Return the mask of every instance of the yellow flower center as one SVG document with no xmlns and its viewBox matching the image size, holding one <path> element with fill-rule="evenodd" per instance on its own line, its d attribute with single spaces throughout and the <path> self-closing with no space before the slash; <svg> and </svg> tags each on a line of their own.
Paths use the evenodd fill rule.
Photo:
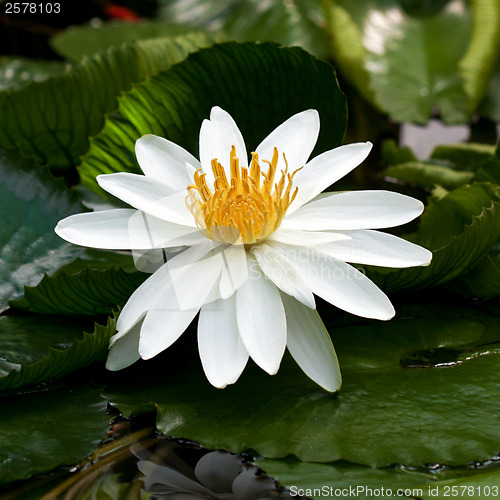
<svg viewBox="0 0 500 500">
<path fill-rule="evenodd" d="M 200 174 L 201 169 L 195 172 L 194 177 L 195 184 L 188 186 L 188 195 L 186 202 L 201 232 L 210 239 L 225 243 L 234 243 L 253 244 L 274 232 L 280 225 L 288 208 L 295 198 L 298 188 L 291 194 L 293 177 L 299 169 L 291 174 L 288 173 L 288 164 L 284 155 L 286 167 L 281 173 L 280 181 L 274 182 L 278 160 L 278 151 L 275 147 L 271 162 L 264 160 L 270 167 L 265 175 L 261 170 L 257 153 L 253 152 L 249 169 L 239 166 L 239 160 L 233 145 L 230 155 L 230 179 L 228 180 L 224 169 L 215 157 L 211 163 L 214 179 L 213 193 L 206 181 L 206 173 Z"/>
</svg>

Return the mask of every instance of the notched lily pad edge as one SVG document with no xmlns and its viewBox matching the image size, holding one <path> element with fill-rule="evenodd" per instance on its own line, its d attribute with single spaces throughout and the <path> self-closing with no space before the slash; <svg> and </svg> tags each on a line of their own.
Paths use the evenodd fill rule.
<svg viewBox="0 0 500 500">
<path fill-rule="evenodd" d="M 94 322 L 94 332 L 83 332 L 82 339 L 77 339 L 66 349 L 59 349 L 49 346 L 47 356 L 34 363 L 28 364 L 19 363 L 13 364 L 10 372 L 4 377 L 0 378 L 0 396 L 15 394 L 17 389 L 23 388 L 23 393 L 32 386 L 56 380 L 77 370 L 88 366 L 97 361 L 105 359 L 108 348 L 109 339 L 116 330 L 116 320 L 119 313 L 115 312 L 107 318 L 106 326 Z M 80 346 L 85 346 L 92 343 L 96 346 L 85 353 L 79 353 Z"/>
<path fill-rule="evenodd" d="M 97 269 L 88 264 L 82 269 L 76 272 L 67 271 L 64 266 L 53 274 L 45 273 L 39 283 L 33 286 L 24 285 L 24 295 L 19 299 L 8 301 L 11 308 L 15 310 L 45 314 L 77 316 L 82 315 L 89 315 L 93 316 L 117 314 L 114 310 L 124 304 L 137 287 L 141 285 L 146 278 L 146 274 L 135 271 L 124 269 L 117 263 L 105 269 Z M 112 290 L 106 290 L 91 303 L 90 297 L 81 297 L 91 290 L 92 286 L 99 283 L 92 283 L 93 276 L 113 282 Z M 64 287 L 69 288 L 76 299 L 87 299 L 83 305 L 73 302 L 69 308 L 66 303 L 61 303 L 59 295 L 64 293 Z M 44 301 L 49 299 L 50 294 L 55 302 L 52 308 L 48 308 Z M 120 282 L 122 289 L 118 290 L 116 281 Z M 133 286 L 128 290 L 129 280 Z M 84 280 L 83 286 L 77 280 Z M 74 288 L 70 284 L 75 279 Z M 125 295 L 120 297 L 125 287 Z M 114 296 L 110 297 L 113 292 Z"/>
</svg>

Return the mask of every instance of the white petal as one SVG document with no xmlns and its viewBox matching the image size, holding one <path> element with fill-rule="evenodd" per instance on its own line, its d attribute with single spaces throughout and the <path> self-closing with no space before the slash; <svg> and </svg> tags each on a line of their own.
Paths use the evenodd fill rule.
<svg viewBox="0 0 500 500">
<path fill-rule="evenodd" d="M 256 364 L 271 375 L 277 373 L 286 345 L 286 322 L 284 310 L 279 291 L 271 281 L 264 277 L 254 259 L 249 259 L 249 278 L 242 287 L 237 290 L 236 297 L 237 322 L 241 338 L 249 354 Z"/>
<path fill-rule="evenodd" d="M 341 375 L 337 357 L 329 334 L 316 310 L 312 310 L 283 293 L 282 298 L 287 320 L 287 347 L 295 360 L 307 376 L 329 392 L 336 392 L 341 386 Z"/>
<path fill-rule="evenodd" d="M 315 300 L 309 285 L 302 275 L 300 270 L 300 266 L 293 263 L 281 252 L 277 251 L 273 246 L 266 244 L 261 244 L 253 247 L 252 252 L 256 258 L 260 267 L 269 279 L 281 290 L 287 294 L 294 297 L 299 301 L 308 307 L 313 309 L 316 307 Z M 307 250 L 304 251 L 307 258 Z"/>
<path fill-rule="evenodd" d="M 248 354 L 239 335 L 236 316 L 236 298 L 234 294 L 229 299 L 220 299 L 203 306 L 201 310 L 198 325 L 198 344 L 201 361 L 206 375 L 210 383 L 217 388 L 223 388 L 235 382 L 241 374 L 248 360 Z"/>
<path fill-rule="evenodd" d="M 191 164 L 187 163 L 186 162 L 185 166 L 189 180 L 189 185 L 191 185 L 195 183 L 194 180 L 194 175 L 195 173 L 200 167 L 197 168 Z M 197 162 L 197 165 L 199 165 L 199 162 Z"/>
<path fill-rule="evenodd" d="M 143 339 L 143 335 L 156 331 L 155 325 L 150 326 L 160 314 L 166 312 L 179 313 L 176 317 L 173 313 L 168 321 L 177 322 L 177 330 L 168 333 L 171 337 L 159 341 L 170 345 L 185 330 L 177 331 L 187 321 L 186 328 L 199 308 L 192 310 L 181 311 L 178 299 L 178 293 L 171 279 L 170 268 L 173 262 L 184 262 L 203 257 L 211 247 L 207 239 L 203 243 L 199 245 L 186 250 L 170 260 L 159 269 L 134 292 L 125 305 L 117 321 L 117 327 L 118 333 L 110 339 L 112 344 L 122 337 L 141 319 L 150 311 L 157 310 L 147 321 L 147 325 L 141 332 L 141 343 L 148 343 L 151 339 Z M 164 346 L 159 352 L 168 346 Z"/>
<path fill-rule="evenodd" d="M 298 187 L 298 192 L 294 201 L 287 211 L 290 214 L 350 172 L 362 162 L 368 155 L 372 147 L 370 142 L 364 143 L 355 143 L 341 146 L 323 153 L 313 159 L 309 162 L 294 176 L 293 185 Z"/>
<path fill-rule="evenodd" d="M 282 243 L 290 245 L 305 247 L 320 245 L 336 241 L 347 240 L 351 238 L 344 234 L 328 232 L 318 232 L 293 229 L 284 229 L 280 227 L 277 231 L 266 237 L 266 241 L 271 242 Z"/>
<path fill-rule="evenodd" d="M 141 211 L 137 210 L 133 216 L 129 219 L 128 229 L 132 239 L 149 240 L 150 244 L 149 248 L 169 248 L 181 246 L 192 246 L 206 239 L 196 227 L 177 224 L 163 220 Z"/>
<path fill-rule="evenodd" d="M 142 325 L 142 321 L 139 321 L 127 334 L 114 341 L 112 340 L 106 364 L 106 368 L 111 371 L 116 371 L 128 367 L 140 359 L 139 351 L 138 350 L 140 329 Z"/>
<path fill-rule="evenodd" d="M 185 191 L 191 182 L 188 171 L 186 168 L 186 162 L 197 169 L 201 167 L 197 159 L 184 149 L 176 144 L 164 138 L 149 134 L 142 137 L 136 141 L 135 149 L 138 162 L 145 175 L 153 179 L 155 179 L 171 187 L 176 191 Z"/>
<path fill-rule="evenodd" d="M 219 279 L 226 267 L 225 261 L 221 252 L 210 252 L 194 262 L 185 263 L 185 259 L 174 258 L 167 263 L 169 270 L 170 277 L 176 297 L 179 309 L 183 310 L 195 308 L 199 309 L 202 305 L 214 300 L 221 298 L 221 286 L 214 286 L 219 283 Z"/>
<path fill-rule="evenodd" d="M 259 161 L 265 160 L 271 161 L 273 154 L 274 148 L 278 149 L 279 156 L 278 171 L 285 168 L 285 163 L 283 157 L 284 153 L 288 163 L 289 173 L 293 173 L 297 169 L 304 166 L 313 150 L 319 134 L 320 125 L 318 111 L 310 109 L 294 115 L 281 124 L 263 140 L 256 150 L 259 156 Z"/>
<path fill-rule="evenodd" d="M 147 249 L 192 244 L 199 240 L 199 231 L 193 228 L 167 222 L 133 209 L 114 209 L 73 215 L 61 220 L 56 226 L 55 231 L 60 237 L 72 243 L 93 248 L 110 249 Z"/>
<path fill-rule="evenodd" d="M 221 298 L 225 299 L 231 296 L 248 278 L 248 269 L 246 259 L 246 253 L 244 245 L 230 245 L 221 252 L 221 254 L 223 261 L 223 266 L 221 270 L 221 274 L 219 288 Z"/>
<path fill-rule="evenodd" d="M 168 269 L 166 264 L 165 264 L 151 276 L 140 286 L 135 290 L 123 308 L 118 318 L 116 327 L 118 333 L 111 338 L 110 345 L 112 345 L 119 339 L 129 332 L 146 313 L 158 296 L 163 296 L 167 290 L 172 287 L 169 277 Z"/>
<path fill-rule="evenodd" d="M 281 227 L 288 229 L 321 230 L 372 229 L 392 227 L 404 224 L 416 218 L 423 212 L 424 206 L 420 201 L 408 196 L 393 192 L 381 190 L 377 191 L 358 191 L 335 193 L 327 193 L 319 196 L 308 204 L 304 205 L 291 215 L 287 215 L 283 221 Z"/>
<path fill-rule="evenodd" d="M 158 270 L 166 261 L 167 259 L 165 251 L 162 249 L 153 249 L 149 250 L 133 250 L 132 253 L 135 268 L 140 271 L 148 274 L 152 274 Z"/>
<path fill-rule="evenodd" d="M 186 205 L 187 191 L 176 191 L 172 188 L 152 178 L 140 175 L 128 173 L 115 173 L 109 174 L 99 175 L 96 179 L 99 185 L 108 192 L 125 202 L 134 207 L 158 218 L 178 224 L 194 227 L 197 227 L 193 216 L 189 211 Z"/>
<path fill-rule="evenodd" d="M 301 268 L 303 275 L 314 293 L 337 307 L 350 313 L 358 316 L 383 320 L 387 320 L 393 317 L 395 313 L 393 306 L 385 294 L 371 281 L 363 274 L 353 267 L 341 261 L 336 260 L 328 256 L 310 250 L 310 259 L 297 259 L 295 252 L 291 251 L 286 252 L 287 257 L 296 262 Z"/>
<path fill-rule="evenodd" d="M 140 333 L 139 346 L 138 350 L 140 355 L 143 359 L 149 359 L 155 356 L 172 345 L 188 327 L 198 312 L 198 309 L 193 309 L 181 311 L 176 307 L 174 294 L 170 293 L 162 297 L 163 308 L 149 310 L 143 322 Z"/>
<path fill-rule="evenodd" d="M 151 243 L 156 248 L 150 249 L 133 249 L 132 254 L 135 266 L 138 270 L 149 273 L 154 272 L 169 259 L 170 259 L 186 250 L 185 246 L 192 247 L 197 247 L 204 244 L 207 240 L 197 229 L 191 228 L 170 223 L 155 218 L 137 210 L 139 217 L 130 221 L 135 223 L 131 225 L 131 234 L 136 235 L 140 233 L 145 232 Z M 160 221 L 160 230 L 156 230 L 154 224 L 151 224 L 151 218 Z M 176 227 L 176 230 L 162 231 L 170 226 Z"/>
<path fill-rule="evenodd" d="M 205 257 L 208 253 L 217 251 L 217 250 L 221 244 L 208 239 L 202 236 L 202 237 L 197 244 L 192 246 L 192 247 L 181 252 L 175 256 L 175 261 L 173 257 L 170 262 L 170 266 L 174 266 L 179 267 L 191 264 Z"/>
<path fill-rule="evenodd" d="M 399 268 L 403 268 L 415 266 L 425 266 L 429 264 L 432 258 L 432 253 L 426 249 L 401 238 L 386 233 L 370 230 L 359 230 L 345 233 L 352 238 L 314 247 L 318 252 L 326 254 L 334 258 L 347 262 L 380 266 Z"/>
<path fill-rule="evenodd" d="M 204 120 L 200 130 L 200 161 L 204 171 L 207 175 L 207 180 L 213 181 L 213 177 L 211 163 L 212 159 L 216 158 L 224 168 L 229 179 L 230 155 L 233 144 L 236 149 L 236 154 L 239 159 L 240 166 L 248 167 L 248 158 L 245 143 L 241 133 L 237 125 L 231 116 L 225 111 L 218 107 L 214 107 L 211 111 L 210 120 Z"/>
<path fill-rule="evenodd" d="M 161 267 L 138 288 L 133 293 L 123 308 L 117 321 L 117 329 L 118 333 L 112 337 L 111 342 L 112 343 L 127 333 L 146 313 L 149 309 L 162 307 L 167 299 L 171 307 L 180 310 L 177 293 L 171 279 L 170 268 L 172 264 L 181 266 L 186 262 L 195 262 L 205 256 L 211 247 L 209 240 L 204 237 L 202 243 L 185 250 L 171 259 Z"/>
</svg>

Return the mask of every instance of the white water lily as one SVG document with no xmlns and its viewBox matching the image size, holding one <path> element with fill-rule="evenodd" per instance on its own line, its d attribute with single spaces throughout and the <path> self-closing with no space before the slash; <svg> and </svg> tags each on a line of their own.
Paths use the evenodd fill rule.
<svg viewBox="0 0 500 500">
<path fill-rule="evenodd" d="M 421 201 L 390 191 L 321 192 L 360 164 L 370 154 L 370 142 L 341 146 L 308 160 L 318 138 L 320 124 L 317 110 L 307 110 L 290 117 L 260 143 L 249 159 L 243 138 L 231 115 L 216 106 L 200 129 L 200 161 L 171 141 L 150 134 L 136 141 L 137 159 L 145 175 L 118 173 L 97 176 L 100 187 L 134 207 L 74 215 L 59 222 L 55 232 L 71 243 L 103 249 L 171 250 L 176 253 L 134 292 L 118 317 L 116 334 L 111 339 L 107 368 L 118 371 L 141 358 L 150 359 L 173 344 L 199 312 L 198 331 L 199 353 L 206 376 L 214 386 L 222 388 L 237 381 L 250 356 L 266 373 L 276 374 L 286 347 L 305 373 L 327 391 L 337 391 L 342 383 L 337 358 L 329 335 L 315 308 L 315 294 L 341 309 L 366 318 L 388 320 L 396 313 L 386 295 L 361 272 L 345 262 L 399 268 L 426 265 L 431 261 L 431 252 L 405 240 L 376 230 L 410 222 L 424 211 Z"/>
</svg>

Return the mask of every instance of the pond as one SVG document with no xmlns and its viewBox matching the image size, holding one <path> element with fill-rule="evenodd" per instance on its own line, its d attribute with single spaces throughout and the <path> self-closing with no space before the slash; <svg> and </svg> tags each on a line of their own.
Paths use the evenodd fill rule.
<svg viewBox="0 0 500 500">
<path fill-rule="evenodd" d="M 0 499 L 263 498 L 393 498 L 498 497 L 500 438 L 498 355 L 500 351 L 500 191 L 499 112 L 500 5 L 497 0 L 391 0 L 329 1 L 173 0 L 103 2 L 91 0 L 78 12 L 58 2 L 2 3 L 0 74 L 0 212 Z"/>
</svg>

